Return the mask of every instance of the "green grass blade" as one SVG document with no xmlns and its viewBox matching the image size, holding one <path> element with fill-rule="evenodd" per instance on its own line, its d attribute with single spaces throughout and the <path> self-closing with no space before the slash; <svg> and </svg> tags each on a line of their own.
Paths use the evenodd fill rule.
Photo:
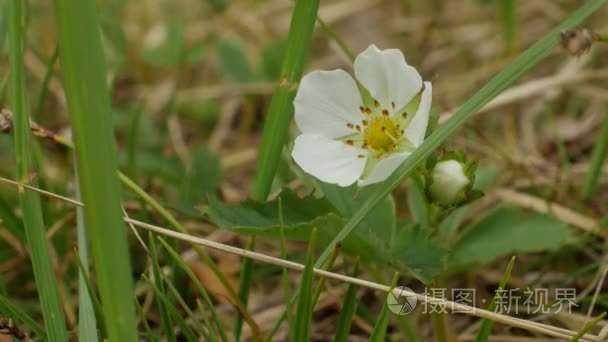
<svg viewBox="0 0 608 342">
<path fill-rule="evenodd" d="M 332 252 L 335 245 L 346 238 L 354 228 L 358 226 L 365 217 L 408 176 L 419 166 L 450 136 L 481 108 L 526 72 L 543 59 L 560 40 L 560 33 L 563 29 L 574 27 L 597 10 L 606 0 L 590 0 L 561 23 L 518 57 L 507 67 L 488 82 L 460 107 L 448 121 L 438 127 L 412 155 L 401 164 L 389 179 L 375 187 L 374 193 L 361 207 L 359 211 L 355 213 L 318 258 L 315 267 L 319 267 L 325 262 Z"/>
<path fill-rule="evenodd" d="M 505 43 L 505 52 L 508 54 L 513 52 L 517 45 L 518 24 L 517 19 L 517 0 L 499 0 L 499 12 L 503 30 L 503 35 Z"/>
<path fill-rule="evenodd" d="M 57 46 L 47 64 L 47 69 L 44 76 L 40 89 L 39 93 L 33 113 L 33 119 L 37 121 L 41 116 L 44 104 L 48 95 L 49 85 L 50 82 L 54 73 L 54 67 L 58 59 L 59 55 L 59 51 Z"/>
<path fill-rule="evenodd" d="M 196 299 L 197 307 L 203 318 L 203 321 L 207 330 L 211 335 L 209 336 L 214 340 L 212 341 L 217 341 L 218 339 L 217 333 L 215 331 L 211 323 L 205 314 L 204 306 L 202 302 L 201 302 L 199 298 Z"/>
<path fill-rule="evenodd" d="M 214 336 L 210 336 L 200 322 L 196 319 L 194 314 L 185 301 L 179 292 L 175 287 L 169 280 L 165 278 L 165 281 L 168 288 L 180 305 L 185 312 L 187 316 L 192 319 L 193 325 L 196 329 L 198 333 L 203 339 L 204 341 L 208 341 L 213 342 L 217 340 Z M 206 322 L 207 320 L 204 314 L 203 316 Z"/>
<path fill-rule="evenodd" d="M 370 342 L 380 342 L 385 341 L 385 337 L 390 318 L 389 313 L 388 304 L 385 299 L 379 317 L 377 318 L 375 326 L 369 339 Z M 395 272 L 391 285 L 391 289 L 396 286 L 399 278 L 399 274 Z"/>
<path fill-rule="evenodd" d="M 323 289 L 324 289 L 327 278 L 321 277 L 318 282 L 313 294 L 312 301 L 312 308 L 314 308 L 319 299 Z M 323 270 L 330 271 L 334 264 L 340 252 L 341 246 L 336 246 L 328 261 L 324 264 Z"/>
<path fill-rule="evenodd" d="M 106 67 L 101 42 L 100 29 L 96 1 L 92 0 L 55 0 L 61 63 L 63 71 L 65 92 L 67 97 L 79 173 L 79 182 L 85 206 L 85 220 L 89 235 L 104 314 L 110 340 L 128 342 L 137 340 L 135 305 L 133 301 L 134 289 L 127 240 L 126 227 L 122 219 L 122 202 L 119 182 L 116 172 L 117 168 L 116 149 L 111 118 L 110 96 L 106 83 Z"/>
<path fill-rule="evenodd" d="M 93 308 L 97 321 L 97 325 L 101 332 L 101 336 L 105 339 L 107 339 L 107 331 L 105 327 L 106 326 L 101 304 L 92 284 L 88 274 L 88 268 L 84 265 L 83 261 L 80 257 L 80 253 L 77 251 L 75 251 L 76 259 L 78 266 L 79 270 L 87 290 L 92 302 Z"/>
<path fill-rule="evenodd" d="M 598 138 L 592 153 L 591 161 L 587 175 L 585 179 L 583 190 L 583 198 L 589 199 L 597 187 L 600 173 L 605 160 L 608 154 L 608 114 L 605 114 Z"/>
<path fill-rule="evenodd" d="M 56 279 L 48 247 L 39 194 L 19 188 L 19 194 L 28 249 L 31 257 L 35 279 L 46 330 L 48 337 L 51 341 L 67 341 L 68 339 L 63 310 L 58 292 Z M 35 173 L 33 161 L 31 154 L 31 141 L 29 121 L 27 109 L 24 61 L 26 2 L 21 0 L 9 0 L 8 5 L 9 12 L 10 84 L 10 90 L 14 121 L 14 134 L 16 161 L 16 180 L 27 184 Z"/>
<path fill-rule="evenodd" d="M 253 198 L 260 200 L 265 200 L 269 193 L 281 156 L 281 152 L 288 137 L 288 129 L 293 116 L 293 107 L 292 103 L 295 96 L 297 87 L 295 83 L 299 82 L 303 72 L 306 61 L 319 6 L 319 0 L 300 0 L 295 2 L 295 6 L 292 16 L 285 49 L 286 53 L 283 61 L 280 82 L 273 95 L 268 110 L 268 115 L 265 122 L 258 160 L 253 192 Z M 249 292 L 250 279 L 245 278 L 252 273 L 253 263 L 245 259 L 243 263 L 243 276 L 240 281 L 239 293 L 243 295 L 239 297 L 246 308 L 248 298 L 245 294 Z M 237 314 L 237 324 L 235 328 L 235 337 L 240 336 L 242 323 L 241 315 Z M 251 245 L 255 246 L 255 238 L 251 238 Z"/>
<path fill-rule="evenodd" d="M 356 296 L 358 287 L 354 284 L 350 284 L 345 295 L 340 315 L 338 322 L 334 339 L 335 342 L 347 342 L 350 334 L 350 330 L 354 314 L 355 314 L 357 305 L 357 300 Z M 357 259 L 354 268 L 352 277 L 357 277 L 359 272 L 359 259 Z"/>
<path fill-rule="evenodd" d="M 163 278 L 158 261 L 158 255 L 156 239 L 156 235 L 149 231 L 148 238 L 150 248 L 153 280 L 155 284 L 158 284 L 158 288 L 164 295 L 165 291 L 163 283 Z M 168 313 L 168 309 L 164 301 L 163 301 L 157 296 L 156 298 L 158 309 L 161 319 L 161 324 L 162 328 L 165 332 L 166 337 L 168 341 L 176 341 L 176 337 L 173 331 L 171 318 Z"/>
<path fill-rule="evenodd" d="M 165 293 L 160 289 L 158 285 L 144 275 L 143 274 L 143 279 L 153 288 L 156 296 L 163 302 L 169 313 L 173 319 L 172 320 L 180 329 L 183 335 L 188 342 L 196 342 L 197 340 L 196 335 L 179 312 Z"/>
<path fill-rule="evenodd" d="M 247 258 L 243 259 L 242 267 L 239 279 L 238 296 L 239 300 L 244 304 L 248 303 L 250 289 L 252 281 L 253 269 L 253 259 Z M 240 341 L 243 323 L 243 316 L 237 312 L 235 319 L 234 330 L 234 341 L 236 342 Z M 251 236 L 246 249 L 250 251 L 254 250 L 256 242 L 256 236 Z"/>
<path fill-rule="evenodd" d="M 487 341 L 490 334 L 493 322 L 485 318 L 482 322 L 477 335 L 476 334 L 475 342 L 480 342 Z M 515 255 L 510 260 L 510 261 L 499 283 L 498 291 L 502 291 L 504 289 L 509 278 L 515 261 Z M 501 293 L 497 292 L 492 299 L 488 307 L 488 311 L 494 312 L 496 305 L 496 300 L 500 299 Z"/>
<path fill-rule="evenodd" d="M 43 341 L 47 339 L 46 333 L 43 327 L 41 326 L 32 318 L 25 312 L 12 305 L 8 299 L 0 294 L 0 311 L 5 312 L 9 317 L 13 319 L 24 323 L 27 328 Z"/>
<path fill-rule="evenodd" d="M 205 303 L 209 308 L 212 317 L 220 334 L 221 341 L 225 342 L 228 341 L 225 328 L 224 327 L 212 301 L 204 287 L 190 268 L 185 263 L 177 252 L 165 241 L 160 237 L 159 240 L 163 246 L 175 260 L 180 268 L 185 272 L 203 297 Z"/>
<path fill-rule="evenodd" d="M 220 281 L 235 302 L 234 303 L 238 310 L 245 318 L 255 335 L 259 335 L 259 329 L 249 314 L 245 310 L 243 303 L 241 303 L 234 289 L 224 274 L 219 269 L 215 262 L 199 245 L 193 244 L 192 247 Z M 156 200 L 151 196 L 145 192 L 142 188 L 121 172 L 118 172 L 121 182 L 138 196 L 146 203 L 153 208 L 178 231 L 185 234 L 189 234 L 188 230 L 165 208 Z"/>
<path fill-rule="evenodd" d="M 287 268 L 282 268 L 282 279 L 283 285 L 284 295 L 286 306 L 286 315 L 288 327 L 288 336 L 293 340 L 292 329 L 292 307 L 290 302 L 291 294 L 288 272 Z M 288 258 L 286 243 L 284 222 L 283 213 L 282 199 L 280 196 L 278 199 L 279 222 L 280 228 L 280 256 L 283 260 L 287 260 Z M 274 334 L 270 334 L 269 337 L 273 335 Z"/>
<path fill-rule="evenodd" d="M 316 228 L 314 228 L 311 233 L 304 271 L 301 277 L 300 294 L 298 302 L 294 326 L 294 332 L 293 336 L 295 342 L 305 342 L 309 341 L 310 331 L 310 326 L 312 317 L 313 305 L 313 271 L 314 251 L 316 239 Z"/>
<path fill-rule="evenodd" d="M 145 341 L 155 342 L 159 340 L 158 337 L 156 337 L 152 331 L 150 326 L 147 320 L 146 313 L 145 313 L 143 308 L 139 302 L 139 301 L 135 300 L 136 309 L 141 322 L 142 322 L 142 326 L 144 327 L 144 330 L 146 337 Z"/>
<path fill-rule="evenodd" d="M 292 103 L 296 93 L 297 85 L 301 77 L 307 58 L 311 39 L 319 5 L 319 0 L 297 0 L 295 4 L 287 40 L 280 81 L 273 95 L 269 106 L 268 115 L 265 122 L 260 151 L 258 156 L 257 171 L 254 184 L 253 197 L 259 200 L 265 200 L 270 190 L 281 155 L 281 151 L 288 137 L 288 130 L 294 111 Z"/>
<path fill-rule="evenodd" d="M 82 207 L 76 207 L 77 240 L 79 259 L 87 264 L 86 269 L 79 273 L 78 286 L 78 339 L 82 342 L 95 341 L 99 340 L 95 310 L 87 282 L 87 276 L 89 271 L 88 264 L 89 257 L 88 248 L 88 242 L 83 209 Z M 80 190 L 76 184 L 76 199 L 81 200 Z"/>
<path fill-rule="evenodd" d="M 580 340 L 580 338 L 581 338 L 597 324 L 601 321 L 603 320 L 607 313 L 605 312 L 604 312 L 586 324 L 585 325 L 577 334 L 570 339 L 570 342 L 576 342 Z"/>
</svg>

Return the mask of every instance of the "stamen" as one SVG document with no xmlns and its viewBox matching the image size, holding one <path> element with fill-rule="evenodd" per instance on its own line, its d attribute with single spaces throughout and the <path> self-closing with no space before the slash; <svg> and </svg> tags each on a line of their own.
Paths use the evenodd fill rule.
<svg viewBox="0 0 608 342">
<path fill-rule="evenodd" d="M 355 126 L 351 123 L 347 123 L 346 126 L 351 129 L 355 128 L 353 127 Z"/>
<path fill-rule="evenodd" d="M 393 147 L 396 147 L 396 145 L 398 141 L 398 139 L 396 138 L 386 130 L 385 130 L 383 126 L 383 132 L 391 139 L 393 143 Z"/>
<path fill-rule="evenodd" d="M 363 149 L 367 149 L 368 148 L 368 144 L 367 141 L 364 140 L 362 146 L 361 146 Z"/>
<path fill-rule="evenodd" d="M 395 109 L 396 106 L 393 100 L 391 103 L 392 108 Z"/>
<path fill-rule="evenodd" d="M 359 108 L 362 114 L 366 114 L 366 108 L 364 106 L 360 106 Z"/>
<path fill-rule="evenodd" d="M 402 114 L 402 116 L 404 119 L 407 118 L 408 114 L 409 113 L 405 112 Z"/>
<path fill-rule="evenodd" d="M 356 125 L 355 128 L 357 131 L 361 131 L 361 129 L 359 125 Z"/>
<path fill-rule="evenodd" d="M 354 140 L 348 139 L 350 140 L 346 140 L 346 143 L 349 145 L 353 145 L 354 144 Z"/>
<path fill-rule="evenodd" d="M 387 116 L 389 115 L 389 113 L 387 109 L 383 109 L 382 111 L 382 115 Z"/>
<path fill-rule="evenodd" d="M 372 110 L 370 108 L 366 107 L 365 109 L 365 113 L 369 115 L 373 114 L 372 113 Z"/>
<path fill-rule="evenodd" d="M 365 158 L 365 155 L 363 155 L 359 154 L 358 157 L 359 158 Z"/>
<path fill-rule="evenodd" d="M 380 104 L 375 98 L 374 100 L 374 106 L 379 107 L 380 105 Z"/>
<path fill-rule="evenodd" d="M 365 126 L 369 125 L 368 124 L 368 121 L 366 120 L 362 120 L 362 124 Z"/>
</svg>

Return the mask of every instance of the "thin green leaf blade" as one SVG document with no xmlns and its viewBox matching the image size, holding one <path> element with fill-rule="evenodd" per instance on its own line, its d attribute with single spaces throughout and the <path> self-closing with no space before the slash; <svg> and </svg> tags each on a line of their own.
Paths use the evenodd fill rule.
<svg viewBox="0 0 608 342">
<path fill-rule="evenodd" d="M 481 325 L 478 332 L 475 338 L 475 342 L 482 342 L 487 341 L 490 334 L 493 322 L 487 319 L 483 319 Z M 515 260 L 515 255 L 510 260 L 510 261 L 500 281 L 498 289 L 501 291 L 504 289 L 512 271 Z M 500 299 L 501 293 L 497 291 L 495 295 L 492 299 L 489 305 L 487 310 L 493 312 L 496 307 L 496 302 Z"/>
<path fill-rule="evenodd" d="M 381 342 L 385 341 L 385 337 L 389 321 L 390 316 L 389 315 L 388 303 L 385 299 L 379 317 L 377 318 L 375 326 L 369 339 L 370 342 Z M 398 272 L 394 274 L 391 285 L 391 289 L 395 287 L 399 278 Z"/>
<path fill-rule="evenodd" d="M 110 97 L 106 82 L 106 68 L 101 41 L 99 19 L 96 0 L 55 0 L 61 63 L 64 77 L 64 85 L 73 132 L 80 186 L 85 207 L 85 219 L 91 243 L 94 264 L 110 341 L 137 341 L 135 305 L 133 301 L 134 289 L 127 240 L 126 228 L 122 216 L 122 201 L 119 182 L 116 171 L 117 167 L 116 146 L 111 119 Z"/>
<path fill-rule="evenodd" d="M 57 281 L 54 271 L 47 242 L 40 197 L 38 193 L 20 188 L 19 193 L 27 244 L 31 257 L 36 284 L 46 329 L 49 339 L 53 341 L 67 341 L 68 339 L 63 310 L 57 287 Z M 31 179 L 36 173 L 31 152 L 31 142 L 29 118 L 27 107 L 24 60 L 25 42 L 26 8 L 27 3 L 20 0 L 9 0 L 8 5 L 9 21 L 10 75 L 10 90 L 14 119 L 14 136 L 16 160 L 16 179 L 21 182 L 31 183 Z"/>
<path fill-rule="evenodd" d="M 80 271 L 78 281 L 78 333 L 78 339 L 82 342 L 95 341 L 99 340 L 97 329 L 97 323 L 95 311 L 87 283 L 87 275 Z M 84 212 L 82 207 L 78 207 L 76 211 L 77 237 L 78 252 L 80 260 L 84 260 L 87 266 L 85 272 L 89 271 L 88 267 L 89 263 L 88 242 L 84 216 Z M 81 199 L 79 187 L 76 184 L 76 197 L 79 201 Z"/>
<path fill-rule="evenodd" d="M 316 240 L 316 229 L 313 229 L 311 233 L 309 245 L 307 254 L 305 267 L 301 278 L 300 295 L 298 300 L 294 328 L 294 332 L 293 336 L 296 342 L 305 342 L 309 341 L 310 331 L 310 325 L 312 317 L 313 304 L 313 274 L 314 248 Z"/>
<path fill-rule="evenodd" d="M 260 151 L 258 156 L 257 171 L 254 185 L 253 198 L 260 200 L 265 200 L 270 190 L 281 155 L 281 151 L 288 137 L 288 128 L 292 118 L 294 109 L 292 104 L 296 91 L 294 84 L 300 80 L 307 57 L 320 0 L 301 0 L 295 2 L 295 7 L 292 15 L 283 62 L 280 82 L 273 95 L 268 111 L 268 116 L 265 122 Z"/>
<path fill-rule="evenodd" d="M 349 335 L 352 322 L 356 310 L 357 304 L 357 300 L 356 296 L 357 292 L 357 286 L 353 284 L 350 284 L 345 295 L 340 315 L 338 322 L 334 339 L 335 342 L 347 342 Z M 357 277 L 359 270 L 359 259 L 356 260 L 352 277 Z"/>
</svg>

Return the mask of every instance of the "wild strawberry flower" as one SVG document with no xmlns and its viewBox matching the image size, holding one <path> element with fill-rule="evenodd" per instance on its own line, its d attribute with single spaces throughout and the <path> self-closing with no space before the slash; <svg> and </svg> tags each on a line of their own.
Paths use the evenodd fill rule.
<svg viewBox="0 0 608 342">
<path fill-rule="evenodd" d="M 401 51 L 396 49 L 379 50 L 375 45 L 371 45 L 356 57 L 353 67 L 357 82 L 344 70 L 314 71 L 303 77 L 294 101 L 296 123 L 301 133 L 296 139 L 292 154 L 293 159 L 303 170 L 324 182 L 347 186 L 357 182 L 359 187 L 383 181 L 388 178 L 405 159 L 423 142 L 428 124 L 432 93 L 431 82 L 424 82 L 416 69 L 407 64 Z"/>
</svg>

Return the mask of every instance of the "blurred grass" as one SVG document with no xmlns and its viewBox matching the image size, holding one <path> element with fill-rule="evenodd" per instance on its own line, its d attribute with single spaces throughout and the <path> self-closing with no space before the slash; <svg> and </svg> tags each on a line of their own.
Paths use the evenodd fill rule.
<svg viewBox="0 0 608 342">
<path fill-rule="evenodd" d="M 57 282 L 47 241 L 40 197 L 37 193 L 19 188 L 19 195 L 22 211 L 24 229 L 33 267 L 37 290 L 44 319 L 46 333 L 49 339 L 55 341 L 67 341 L 68 337 L 63 310 L 57 286 Z M 16 179 L 21 182 L 36 186 L 34 181 L 36 172 L 33 168 L 33 158 L 31 154 L 31 144 L 30 127 L 26 93 L 24 58 L 27 2 L 19 0 L 9 0 L 8 4 L 9 22 L 10 80 L 11 100 L 14 118 L 14 140 L 16 159 Z"/>
</svg>

